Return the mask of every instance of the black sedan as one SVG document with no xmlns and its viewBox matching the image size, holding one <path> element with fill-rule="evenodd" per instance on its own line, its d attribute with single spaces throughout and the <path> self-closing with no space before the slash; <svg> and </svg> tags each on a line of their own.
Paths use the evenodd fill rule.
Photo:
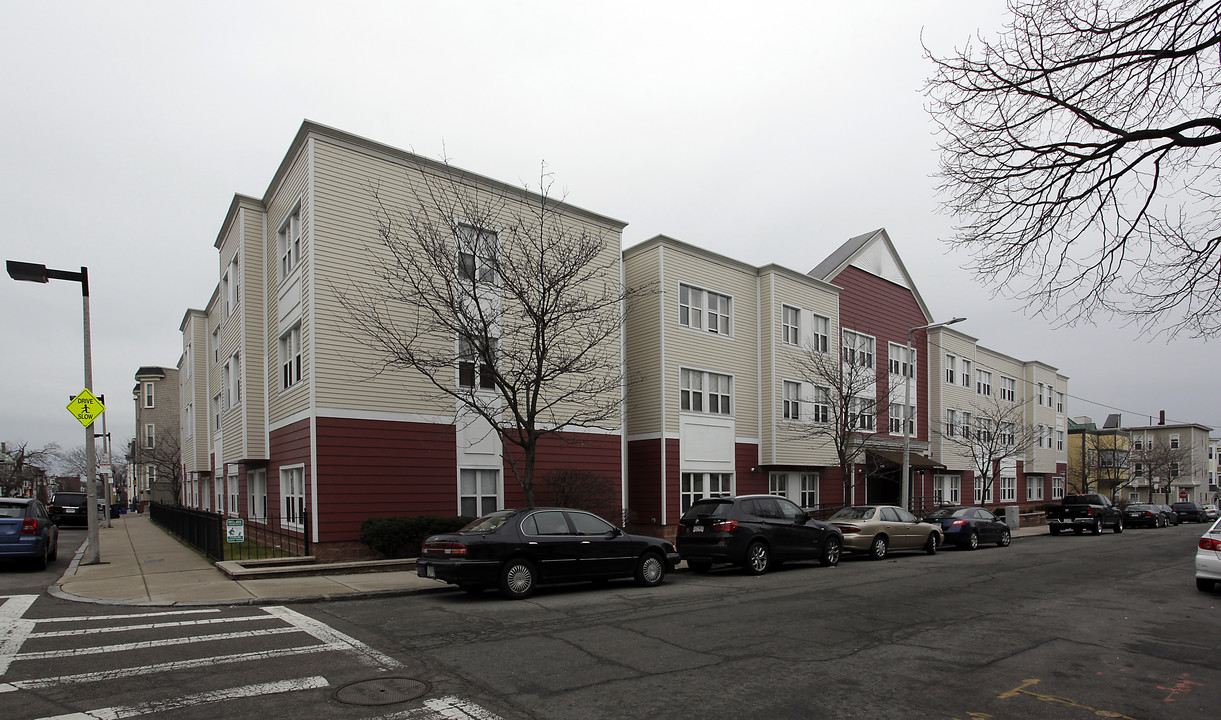
<svg viewBox="0 0 1221 720">
<path fill-rule="evenodd" d="M 1153 506 L 1159 509 L 1169 525 L 1178 525 L 1182 523 L 1177 512 L 1170 506 L 1166 504 L 1153 504 Z"/>
<path fill-rule="evenodd" d="M 1124 524 L 1130 527 L 1151 527 L 1155 528 L 1166 527 L 1168 522 L 1164 513 L 1158 506 L 1149 504 L 1133 503 L 1127 506 L 1124 511 Z"/>
<path fill-rule="evenodd" d="M 713 563 L 728 563 L 742 566 L 750 574 L 761 574 L 774 564 L 790 560 L 817 560 L 824 566 L 834 566 L 839 562 L 843 549 L 843 534 L 839 529 L 828 523 L 813 519 L 797 505 L 783 497 L 767 495 L 753 495 L 733 498 L 705 498 L 697 501 L 681 516 L 676 542 L 680 554 L 693 572 L 707 572 Z"/>
<path fill-rule="evenodd" d="M 40 501 L 27 498 L 0 498 L 0 559 L 19 559 L 29 561 L 36 569 L 43 570 L 49 563 L 57 558 L 58 546 L 58 527 L 52 522 L 49 513 Z"/>
<path fill-rule="evenodd" d="M 649 587 L 659 585 L 680 559 L 673 544 L 662 539 L 628 534 L 592 513 L 570 508 L 503 509 L 477 519 L 455 533 L 428 537 L 423 544 L 417 563 L 417 575 L 456 585 L 468 593 L 476 594 L 494 586 L 508 599 L 523 599 L 533 595 L 539 583 L 599 580 L 633 576 L 639 585 Z"/>
<path fill-rule="evenodd" d="M 976 550 L 981 543 L 995 542 L 999 547 L 1007 547 L 1011 541 L 1011 531 L 1007 524 L 985 508 L 968 506 L 946 506 L 933 511 L 924 518 L 924 522 L 939 525 L 942 529 L 945 541 L 967 550 Z"/>
</svg>

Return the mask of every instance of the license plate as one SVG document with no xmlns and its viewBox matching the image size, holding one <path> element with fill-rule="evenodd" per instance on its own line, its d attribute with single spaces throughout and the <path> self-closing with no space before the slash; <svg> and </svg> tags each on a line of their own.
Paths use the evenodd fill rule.
<svg viewBox="0 0 1221 720">
<path fill-rule="evenodd" d="M 691 528 L 692 532 L 697 533 L 701 533 L 705 531 L 705 530 L 704 526 L 696 525 Z"/>
<path fill-rule="evenodd" d="M 426 567 L 426 576 L 429 578 L 435 578 L 436 574 L 435 567 L 430 565 Z"/>
<path fill-rule="evenodd" d="M 69 514 L 77 512 L 77 508 L 73 507 L 66 507 L 68 508 L 64 508 L 64 511 Z"/>
</svg>

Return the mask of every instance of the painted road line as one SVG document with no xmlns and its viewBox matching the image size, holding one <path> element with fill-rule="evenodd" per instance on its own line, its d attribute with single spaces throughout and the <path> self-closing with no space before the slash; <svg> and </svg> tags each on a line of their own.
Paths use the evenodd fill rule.
<svg viewBox="0 0 1221 720">
<path fill-rule="evenodd" d="M 176 638 L 170 641 L 164 639 L 72 649 L 19 653 L 16 657 L 16 661 L 68 658 L 87 655 L 133 650 L 160 648 L 171 642 L 175 646 L 205 642 L 238 639 L 246 639 L 263 636 L 301 632 L 296 627 L 284 627 L 181 638 Z"/>
<path fill-rule="evenodd" d="M 35 622 L 22 617 L 38 596 L 32 595 L 21 595 L 19 596 L 5 596 L 0 606 L 0 677 L 5 674 L 26 640 L 32 633 Z"/>
<path fill-rule="evenodd" d="M 189 615 L 194 614 L 216 613 L 220 612 L 220 608 L 200 608 L 202 609 L 166 611 L 110 615 L 81 616 L 38 618 L 37 623 L 83 622 L 94 621 L 102 621 L 111 622 L 126 619 Z"/>
<path fill-rule="evenodd" d="M 307 633 L 333 648 L 343 650 L 354 656 L 364 664 L 385 670 L 392 670 L 402 667 L 398 661 L 340 632 L 321 622 L 282 606 L 270 606 L 262 609 L 270 615 L 277 617 Z"/>
<path fill-rule="evenodd" d="M 266 616 L 256 615 L 250 616 L 227 618 L 215 618 L 175 622 L 153 623 L 111 627 L 93 628 L 86 629 L 89 635 L 124 632 L 142 630 L 176 628 L 226 624 L 234 622 L 245 622 L 266 620 Z M 49 638 L 81 635 L 82 630 L 78 629 L 72 630 L 42 632 L 30 634 L 29 638 Z"/>
<path fill-rule="evenodd" d="M 141 703 L 134 705 L 103 708 L 88 711 L 48 717 L 40 720 L 119 720 L 159 713 L 167 713 L 206 704 L 266 695 L 317 689 L 329 687 L 329 682 L 320 675 L 290 680 L 252 685 L 202 693 L 164 700 Z"/>
<path fill-rule="evenodd" d="M 446 696 L 425 701 L 424 706 L 377 717 L 371 720 L 502 720 L 499 716 L 473 703 L 451 696 Z"/>
</svg>

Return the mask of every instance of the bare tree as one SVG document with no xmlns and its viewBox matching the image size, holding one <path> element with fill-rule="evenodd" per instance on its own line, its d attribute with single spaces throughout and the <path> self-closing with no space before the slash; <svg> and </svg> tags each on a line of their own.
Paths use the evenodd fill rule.
<svg viewBox="0 0 1221 720">
<path fill-rule="evenodd" d="M 1166 493 L 1168 503 L 1172 484 L 1182 471 L 1191 467 L 1191 451 L 1187 446 L 1172 447 L 1169 441 L 1157 442 L 1151 434 L 1141 437 L 1133 437 L 1128 457 L 1131 464 L 1131 478 L 1133 482 L 1141 478 L 1148 481 L 1151 495 L 1159 489 Z"/>
<path fill-rule="evenodd" d="M 409 183 L 410 207 L 395 206 L 376 188 L 372 188 L 379 234 L 367 257 L 378 282 L 355 283 L 337 292 L 351 322 L 350 337 L 375 351 L 381 365 L 374 370 L 405 369 L 417 372 L 443 394 L 456 399 L 463 425 L 475 416 L 484 420 L 506 445 L 505 457 L 523 491 L 526 506 L 534 506 L 535 459 L 540 442 L 572 429 L 619 426 L 624 379 L 619 340 L 626 304 L 643 291 L 622 286 L 618 237 L 576 217 L 571 208 L 551 194 L 552 180 L 544 168 L 538 192 L 499 189 L 443 163 L 436 169 L 419 166 L 421 182 Z"/>
<path fill-rule="evenodd" d="M 842 477 L 844 505 L 851 505 L 854 497 L 854 466 L 862 462 L 862 457 L 876 436 L 877 422 L 878 373 L 873 351 L 865 345 L 855 345 L 845 339 L 839 355 L 827 352 L 827 348 L 806 346 L 794 361 L 796 370 L 812 387 L 813 394 L 804 398 L 784 398 L 786 419 L 802 419 L 797 431 L 802 437 L 825 441 L 834 448 Z M 887 396 L 893 388 L 888 385 Z"/>
<path fill-rule="evenodd" d="M 149 467 L 154 469 L 154 482 L 148 487 L 154 498 L 169 496 L 173 505 L 181 504 L 183 474 L 183 466 L 181 454 L 181 440 L 178 433 L 160 429 L 154 437 L 153 447 L 142 447 L 142 440 L 135 443 L 134 455 L 132 462 L 138 473 Z"/>
<path fill-rule="evenodd" d="M 978 396 L 968 410 L 956 410 L 956 423 L 947 419 L 937 432 L 952 452 L 969 461 L 976 477 L 983 480 L 983 497 L 989 497 L 1000 474 L 1002 462 L 1023 457 L 1038 444 L 1040 436 L 1039 428 L 1024 422 L 1024 404 L 1005 401 L 996 397 Z"/>
<path fill-rule="evenodd" d="M 584 469 L 571 469 L 553 470 L 544 474 L 539 484 L 538 495 L 551 505 L 583 509 L 605 517 L 618 519 L 622 503 L 617 484 L 607 482 L 606 478 Z"/>
<path fill-rule="evenodd" d="M 1096 491 L 1109 493 L 1112 499 L 1116 501 L 1119 490 L 1131 484 L 1133 477 L 1128 473 L 1129 461 L 1129 451 L 1119 440 L 1119 436 L 1113 433 L 1086 432 L 1070 438 L 1069 442 L 1077 444 L 1080 451 L 1080 459 L 1076 473 L 1069 473 L 1067 480 L 1069 493 L 1088 493 Z"/>
<path fill-rule="evenodd" d="M 87 475 L 86 447 L 82 445 L 70 449 L 57 452 L 55 458 L 57 469 L 60 474 L 79 476 L 83 478 Z M 95 453 L 95 457 L 100 456 Z"/>
<path fill-rule="evenodd" d="M 55 461 L 59 448 L 58 444 L 50 443 L 40 448 L 32 448 L 28 442 L 12 443 L 4 443 L 3 451 L 0 455 L 0 496 L 9 496 L 17 493 L 25 482 L 34 480 L 37 474 L 33 470 L 38 469 L 43 471 L 43 476 Z"/>
<path fill-rule="evenodd" d="M 926 87 L 932 115 L 943 131 L 940 177 L 945 208 L 962 222 L 949 242 L 973 254 L 971 268 L 981 280 L 1071 324 L 1105 311 L 1132 320 L 1145 331 L 1212 338 L 1221 330 L 1221 209 L 1216 197 L 1221 183 L 1221 107 L 1221 3 L 1193 0 L 1009 0 L 1010 23 L 995 41 L 982 38 L 944 59 L 926 51 L 936 70 Z"/>
</svg>

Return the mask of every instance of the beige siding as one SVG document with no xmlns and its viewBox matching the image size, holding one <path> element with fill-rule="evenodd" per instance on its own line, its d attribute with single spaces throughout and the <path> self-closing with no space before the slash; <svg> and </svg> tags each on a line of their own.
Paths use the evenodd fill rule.
<svg viewBox="0 0 1221 720">
<path fill-rule="evenodd" d="M 283 181 L 270 195 L 264 218 L 264 269 L 266 306 L 264 310 L 266 359 L 265 372 L 268 430 L 309 409 L 310 405 L 309 384 L 313 373 L 311 352 L 313 340 L 309 309 L 310 286 L 307 281 L 309 271 L 313 264 L 313 208 L 308 190 L 310 165 L 308 154 L 302 153 L 294 161 Z M 302 381 L 287 390 L 282 389 L 280 374 L 279 340 L 282 329 L 299 321 L 301 321 Z M 286 278 L 280 278 L 278 234 L 288 215 L 299 206 L 301 227 L 301 244 L 300 261 L 294 271 Z"/>
<path fill-rule="evenodd" d="M 243 398 L 245 459 L 268 459 L 266 418 L 267 382 L 266 366 L 268 354 L 265 339 L 265 271 L 264 234 L 265 218 L 261 208 L 251 205 L 243 210 L 242 288 L 243 340 L 242 345 L 244 394 Z"/>
<path fill-rule="evenodd" d="M 961 448 L 942 438 L 941 431 L 945 428 L 946 412 L 950 408 L 959 412 L 972 412 L 976 401 L 974 370 L 977 364 L 977 348 L 974 338 L 951 330 L 941 329 L 930 333 L 930 371 L 936 370 L 937 375 L 930 375 L 930 407 L 929 412 L 930 448 L 933 459 L 947 466 L 948 470 L 957 471 L 973 470 L 973 462 Z M 955 356 L 956 360 L 955 384 L 947 383 L 947 354 Z M 963 358 L 972 362 L 972 375 L 968 386 L 963 386 L 961 379 Z"/>
<path fill-rule="evenodd" d="M 655 246 L 643 251 L 624 253 L 625 281 L 629 287 L 650 286 L 650 290 L 629 307 L 626 322 L 626 368 L 629 385 L 627 393 L 627 412 L 625 432 L 628 436 L 660 434 L 663 401 L 662 386 L 662 347 L 663 331 L 660 327 L 661 297 L 657 284 L 661 270 L 659 249 Z"/>
</svg>

